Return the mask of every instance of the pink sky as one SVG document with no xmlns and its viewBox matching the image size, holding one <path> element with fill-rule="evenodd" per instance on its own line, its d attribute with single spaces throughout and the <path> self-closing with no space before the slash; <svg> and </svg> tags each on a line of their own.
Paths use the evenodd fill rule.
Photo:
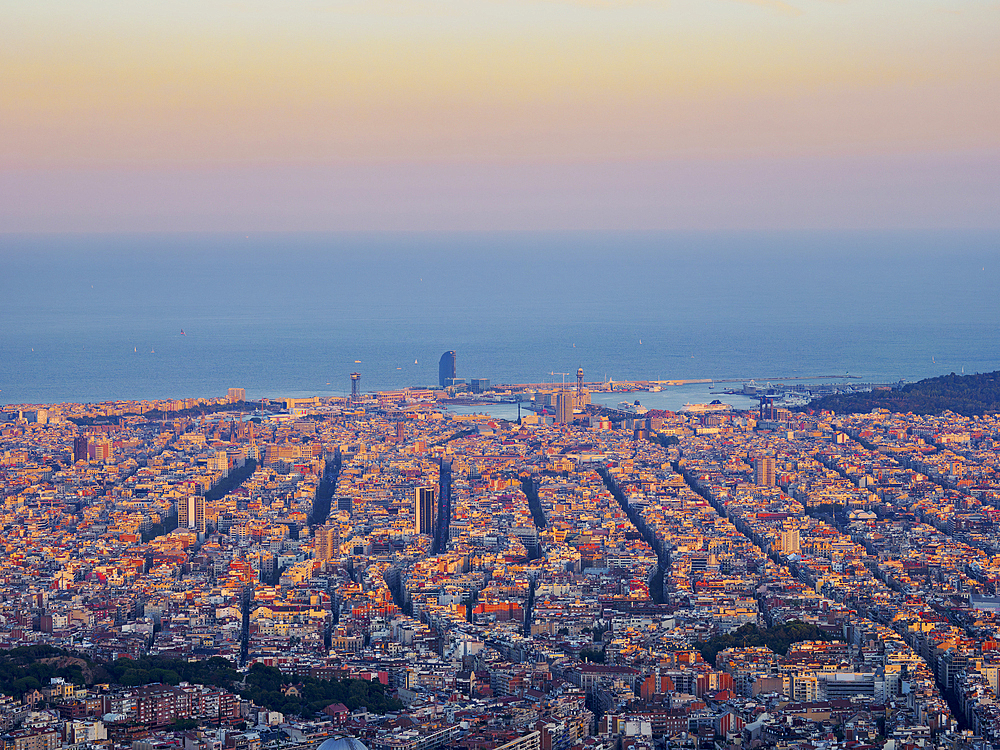
<svg viewBox="0 0 1000 750">
<path fill-rule="evenodd" d="M 586 228 L 993 227 L 1000 225 L 1000 4 L 993 1 L 861 0 L 426 0 L 150 1 L 101 0 L 68 6 L 53 0 L 15 0 L 0 36 L 0 231 Z"/>
</svg>

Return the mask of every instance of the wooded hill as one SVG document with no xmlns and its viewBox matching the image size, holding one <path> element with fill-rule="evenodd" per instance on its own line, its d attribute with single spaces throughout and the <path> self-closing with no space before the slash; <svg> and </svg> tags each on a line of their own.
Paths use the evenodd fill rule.
<svg viewBox="0 0 1000 750">
<path fill-rule="evenodd" d="M 52 677 L 62 677 L 68 682 L 88 686 L 103 682 L 125 686 L 134 686 L 155 683 L 177 684 L 182 681 L 218 687 L 237 693 L 270 710 L 309 717 L 332 703 L 342 702 L 351 710 L 363 706 L 376 715 L 402 708 L 402 703 L 389 695 L 390 691 L 380 683 L 357 679 L 326 680 L 288 675 L 275 668 L 256 664 L 246 674 L 240 674 L 226 658 L 217 657 L 191 662 L 158 656 L 145 657 L 135 660 L 123 657 L 113 662 L 102 664 L 51 646 L 41 645 L 21 647 L 0 652 L 0 692 L 20 698 L 27 692 L 44 687 Z M 295 684 L 297 691 L 284 695 L 282 687 Z"/>
<path fill-rule="evenodd" d="M 967 375 L 950 374 L 905 385 L 898 389 L 829 396 L 815 400 L 797 410 L 802 411 L 828 410 L 840 414 L 867 413 L 877 408 L 899 413 L 910 413 L 926 415 L 938 415 L 948 410 L 967 417 L 1000 412 L 1000 371 L 990 373 Z"/>
</svg>

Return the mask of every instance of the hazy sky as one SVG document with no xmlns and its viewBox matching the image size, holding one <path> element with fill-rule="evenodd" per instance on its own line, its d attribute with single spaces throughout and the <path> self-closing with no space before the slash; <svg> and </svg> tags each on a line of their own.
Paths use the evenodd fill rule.
<svg viewBox="0 0 1000 750">
<path fill-rule="evenodd" d="M 0 231 L 570 228 L 1000 227 L 1000 0 L 170 0 L 7 0 L 0 32 Z"/>
</svg>

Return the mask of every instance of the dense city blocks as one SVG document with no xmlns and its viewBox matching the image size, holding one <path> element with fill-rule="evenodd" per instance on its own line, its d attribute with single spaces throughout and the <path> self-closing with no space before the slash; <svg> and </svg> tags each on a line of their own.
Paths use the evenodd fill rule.
<svg viewBox="0 0 1000 750">
<path fill-rule="evenodd" d="M 5 749 L 42 750 L 66 746 L 167 750 L 322 748 L 510 750 L 686 748 L 977 748 L 999 743 L 1000 418 L 995 416 L 799 413 L 774 409 L 740 412 L 717 403 L 679 413 L 647 410 L 626 400 L 618 410 L 592 405 L 579 374 L 579 385 L 559 388 L 516 421 L 448 411 L 445 390 L 406 390 L 335 398 L 248 402 L 241 388 L 213 400 L 5 406 L 0 424 L 0 482 L 5 563 L 0 579 L 0 711 Z M 444 356 L 440 372 L 453 378 L 453 358 Z"/>
</svg>

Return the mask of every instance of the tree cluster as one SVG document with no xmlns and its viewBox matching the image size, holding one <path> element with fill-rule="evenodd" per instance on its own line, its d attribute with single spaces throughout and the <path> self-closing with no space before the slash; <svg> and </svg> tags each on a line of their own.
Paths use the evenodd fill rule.
<svg viewBox="0 0 1000 750">
<path fill-rule="evenodd" d="M 402 709 L 402 703 L 389 695 L 382 683 L 356 679 L 328 680 L 288 675 L 275 668 L 256 664 L 245 674 L 240 674 L 229 660 L 218 656 L 196 661 L 177 660 L 161 656 L 151 656 L 135 659 L 124 657 L 107 664 L 97 664 L 70 652 L 44 645 L 21 647 L 0 653 L 0 692 L 20 698 L 26 693 L 49 684 L 51 677 L 61 677 L 74 684 L 89 685 L 101 682 L 125 686 L 136 686 L 157 683 L 176 685 L 183 681 L 216 687 L 237 693 L 270 710 L 309 718 L 332 703 L 342 703 L 352 710 L 363 707 L 376 714 Z M 294 686 L 296 691 L 285 691 L 290 686 Z"/>
<path fill-rule="evenodd" d="M 270 710 L 307 717 L 311 716 L 334 703 L 342 703 L 351 710 L 364 707 L 373 713 L 380 714 L 400 709 L 404 706 L 399 700 L 386 695 L 386 688 L 381 683 L 358 679 L 324 680 L 308 677 L 293 677 L 283 673 L 276 668 L 255 664 L 249 671 L 245 680 L 247 688 L 241 690 L 241 695 Z M 285 694 L 282 689 L 293 684 L 299 695 L 292 693 Z"/>
<path fill-rule="evenodd" d="M 175 685 L 182 681 L 218 687 L 231 690 L 240 678 L 231 662 L 221 656 L 192 662 L 167 658 L 159 656 L 152 656 L 134 660 L 127 657 L 120 658 L 104 667 L 109 674 L 111 683 L 126 686 L 134 686 L 155 683 L 163 683 Z"/>
<path fill-rule="evenodd" d="M 18 647 L 8 651 L 0 651 L 0 692 L 20 698 L 26 693 L 49 684 L 52 677 L 60 677 L 73 684 L 84 685 L 86 681 L 82 666 L 77 663 L 68 664 L 64 666 L 44 660 L 56 659 L 70 654 L 59 649 L 46 645 Z"/>
<path fill-rule="evenodd" d="M 214 502 L 222 498 L 231 491 L 239 486 L 251 476 L 257 468 L 257 463 L 255 459 L 248 458 L 242 467 L 236 468 L 230 471 L 228 475 L 223 479 L 214 487 L 208 490 L 205 494 L 206 502 Z"/>
<path fill-rule="evenodd" d="M 879 390 L 863 393 L 834 395 L 815 400 L 798 410 L 826 410 L 841 414 L 868 413 L 875 409 L 885 409 L 891 412 L 936 415 L 949 411 L 965 416 L 976 416 L 1000 411 L 1000 371 L 970 375 L 951 374 L 919 381 L 891 390 Z"/>
<path fill-rule="evenodd" d="M 605 651 L 601 648 L 584 648 L 579 652 L 579 656 L 582 661 L 604 664 L 606 657 Z"/>
<path fill-rule="evenodd" d="M 707 641 L 694 644 L 706 662 L 714 664 L 718 653 L 729 648 L 766 647 L 778 654 L 785 655 L 793 643 L 804 641 L 829 641 L 834 639 L 816 626 L 797 620 L 777 626 L 763 629 L 751 623 L 747 623 L 731 633 L 714 636 Z"/>
</svg>

